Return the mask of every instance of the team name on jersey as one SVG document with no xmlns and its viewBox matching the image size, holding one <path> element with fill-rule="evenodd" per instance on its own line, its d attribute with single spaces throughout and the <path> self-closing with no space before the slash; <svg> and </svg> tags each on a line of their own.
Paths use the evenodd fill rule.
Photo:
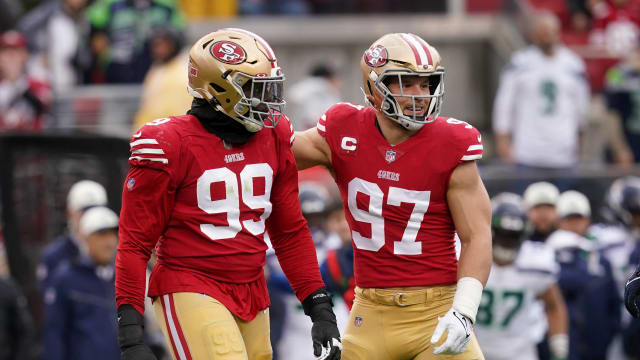
<svg viewBox="0 0 640 360">
<path fill-rule="evenodd" d="M 385 179 L 395 181 L 399 181 L 400 174 L 399 173 L 391 172 L 392 171 L 379 170 L 377 174 L 378 178 L 383 179 Z"/>
<path fill-rule="evenodd" d="M 234 162 L 241 161 L 245 160 L 244 154 L 241 152 L 242 153 L 226 154 L 224 160 L 227 164 L 228 163 Z"/>
</svg>

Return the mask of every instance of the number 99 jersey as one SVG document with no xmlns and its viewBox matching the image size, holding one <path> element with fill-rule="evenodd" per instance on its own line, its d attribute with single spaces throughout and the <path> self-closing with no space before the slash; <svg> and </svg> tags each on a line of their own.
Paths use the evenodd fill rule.
<svg viewBox="0 0 640 360">
<path fill-rule="evenodd" d="M 130 170 L 123 189 L 123 203 L 120 224 L 120 241 L 116 263 L 116 288 L 118 305 L 125 303 L 140 306 L 144 296 L 144 265 L 140 268 L 138 262 L 145 264 L 151 249 L 156 246 L 158 260 L 149 280 L 149 297 L 178 292 L 191 292 L 207 294 L 221 302 L 233 313 L 246 321 L 269 305 L 263 269 L 267 247 L 263 234 L 268 230 L 277 256 L 298 297 L 302 299 L 323 286 L 310 234 L 301 213 L 298 199 L 297 171 L 290 147 L 294 137 L 289 122 L 284 116 L 275 128 L 258 131 L 246 144 L 231 146 L 204 129 L 196 117 L 186 115 L 157 120 L 145 125 L 131 140 Z M 220 284 L 249 284 L 245 292 L 236 293 L 244 288 Z M 140 289 L 136 287 L 141 276 L 143 281 Z"/>
<path fill-rule="evenodd" d="M 317 123 L 317 132 L 325 138 L 331 150 L 332 167 L 345 209 L 353 240 L 356 285 L 363 288 L 421 286 L 456 283 L 457 277 L 457 263 L 454 242 L 455 227 L 447 203 L 446 194 L 451 173 L 461 162 L 481 159 L 483 149 L 479 132 L 464 121 L 440 117 L 431 123 L 424 125 L 413 137 L 392 147 L 376 128 L 376 113 L 373 108 L 344 103 L 333 105 Z"/>
</svg>

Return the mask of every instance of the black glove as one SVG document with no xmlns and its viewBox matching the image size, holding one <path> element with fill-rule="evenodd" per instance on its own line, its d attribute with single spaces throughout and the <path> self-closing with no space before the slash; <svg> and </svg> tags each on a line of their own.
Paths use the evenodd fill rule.
<svg viewBox="0 0 640 360">
<path fill-rule="evenodd" d="M 318 360 L 339 360 L 341 356 L 342 345 L 335 315 L 332 309 L 333 304 L 330 297 L 324 288 L 322 288 L 309 295 L 302 303 L 303 308 L 306 315 L 310 316 L 313 323 L 311 334 L 313 343 L 314 354 Z"/>
<path fill-rule="evenodd" d="M 625 287 L 624 296 L 624 302 L 626 307 L 630 314 L 636 318 L 640 317 L 640 269 L 638 269 L 628 280 Z"/>
<path fill-rule="evenodd" d="M 157 360 L 156 356 L 144 342 L 143 319 L 142 315 L 130 305 L 126 304 L 118 307 L 118 341 L 121 351 L 121 360 Z"/>
</svg>

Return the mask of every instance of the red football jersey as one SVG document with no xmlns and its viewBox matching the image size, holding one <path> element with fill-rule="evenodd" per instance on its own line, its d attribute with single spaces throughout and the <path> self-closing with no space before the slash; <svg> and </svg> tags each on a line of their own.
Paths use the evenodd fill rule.
<svg viewBox="0 0 640 360">
<path fill-rule="evenodd" d="M 131 304 L 142 313 L 145 283 L 145 266 L 154 245 L 157 251 L 157 261 L 150 278 L 148 296 L 156 296 L 177 292 L 195 292 L 209 295 L 221 301 L 232 313 L 247 321 L 269 305 L 263 270 L 266 246 L 263 233 L 268 229 L 276 254 L 297 295 L 301 300 L 324 285 L 320 276 L 314 247 L 308 228 L 300 210 L 297 185 L 297 171 L 290 145 L 293 140 L 293 132 L 288 120 L 283 117 L 275 129 L 264 129 L 255 134 L 246 144 L 230 146 L 215 135 L 206 131 L 195 116 L 187 115 L 156 120 L 143 126 L 131 139 L 130 170 L 124 185 L 119 235 L 120 241 L 116 263 L 116 296 L 118 305 Z"/>
<path fill-rule="evenodd" d="M 454 242 L 455 227 L 446 201 L 448 182 L 455 167 L 462 162 L 482 158 L 482 144 L 479 132 L 469 124 L 452 118 L 439 118 L 423 127 L 415 136 L 392 147 L 375 126 L 376 115 L 374 108 L 342 103 L 333 106 L 318 121 L 317 130 L 326 140 L 331 150 L 332 165 L 345 209 L 345 213 L 352 232 L 356 285 L 360 287 L 392 287 L 419 286 L 456 283 L 457 277 L 457 263 Z"/>
</svg>

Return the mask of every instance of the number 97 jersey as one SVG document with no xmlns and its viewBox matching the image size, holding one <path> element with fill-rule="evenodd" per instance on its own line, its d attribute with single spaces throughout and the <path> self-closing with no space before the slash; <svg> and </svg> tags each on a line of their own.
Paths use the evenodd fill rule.
<svg viewBox="0 0 640 360">
<path fill-rule="evenodd" d="M 420 286 L 455 283 L 457 279 L 457 263 L 454 242 L 455 227 L 448 207 L 446 196 L 449 180 L 454 169 L 463 162 L 480 159 L 482 155 L 481 137 L 477 130 L 465 122 L 450 118 L 438 118 L 407 140 L 394 146 L 390 145 L 378 130 L 376 124 L 376 114 L 373 108 L 341 103 L 332 107 L 322 116 L 317 125 L 318 133 L 325 138 L 331 150 L 332 166 L 341 195 L 353 240 L 356 285 L 362 288 Z"/>
</svg>

